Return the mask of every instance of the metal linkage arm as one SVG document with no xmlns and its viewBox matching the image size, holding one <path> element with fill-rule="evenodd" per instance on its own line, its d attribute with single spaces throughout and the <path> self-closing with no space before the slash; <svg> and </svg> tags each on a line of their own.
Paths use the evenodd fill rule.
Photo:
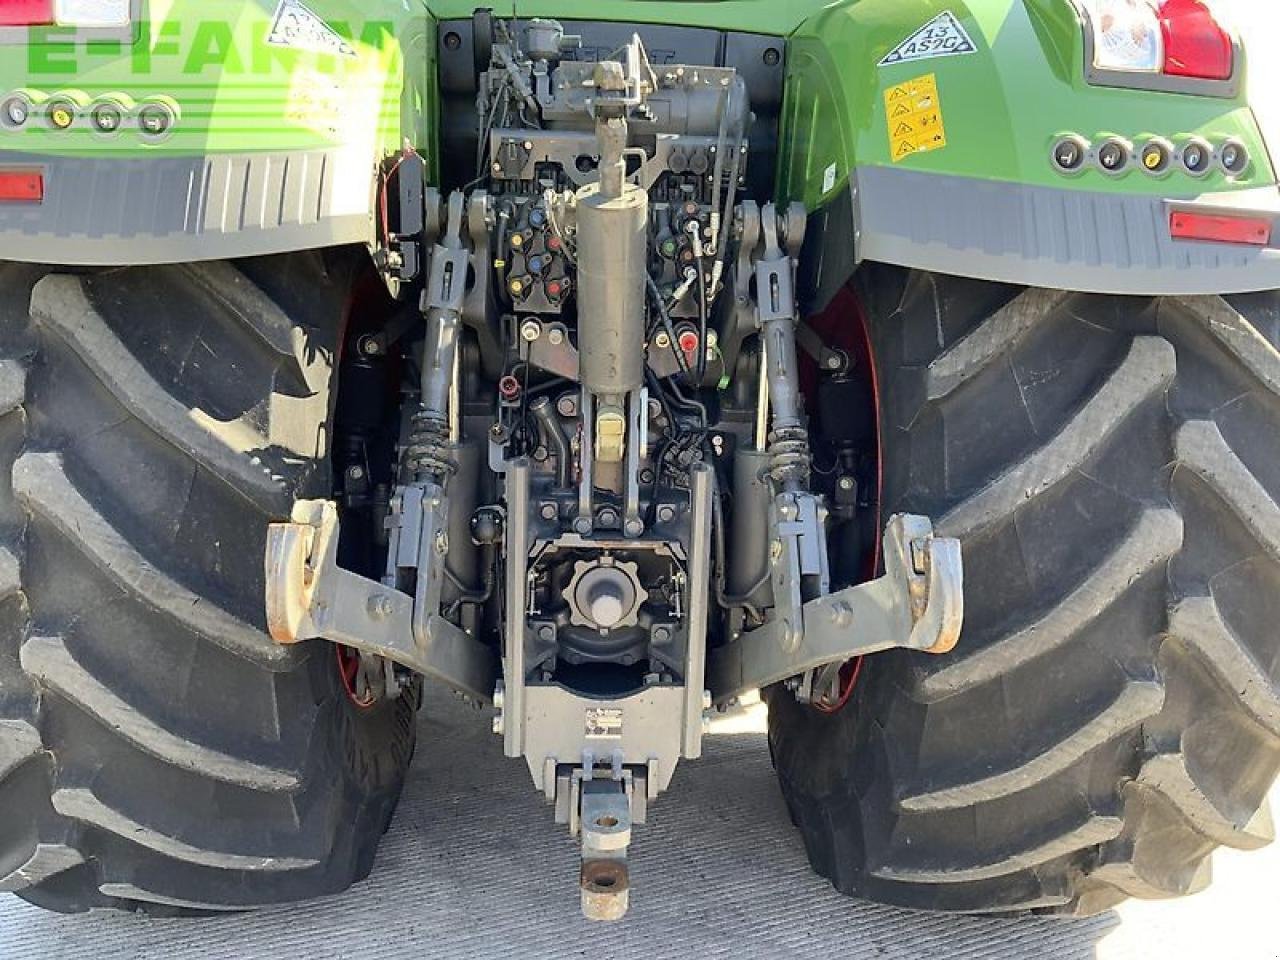
<svg viewBox="0 0 1280 960">
<path fill-rule="evenodd" d="M 338 567 L 336 558 L 339 524 L 336 505 L 323 499 L 296 502 L 292 512 L 292 522 L 269 525 L 266 555 L 266 602 L 268 629 L 276 643 L 291 644 L 319 637 L 389 660 L 438 679 L 478 701 L 488 702 L 497 675 L 494 653 L 430 607 L 430 598 L 417 598 Z"/>
<path fill-rule="evenodd" d="M 829 664 L 893 648 L 905 648 L 940 654 L 950 651 L 958 641 L 963 618 L 963 591 L 961 554 L 959 540 L 934 537 L 931 521 L 921 516 L 897 515 L 887 525 L 884 540 L 886 573 L 883 577 L 808 601 L 801 607 L 803 626 L 801 630 L 789 629 L 785 620 L 777 618 L 712 652 L 709 667 L 711 691 L 717 703 Z"/>
</svg>

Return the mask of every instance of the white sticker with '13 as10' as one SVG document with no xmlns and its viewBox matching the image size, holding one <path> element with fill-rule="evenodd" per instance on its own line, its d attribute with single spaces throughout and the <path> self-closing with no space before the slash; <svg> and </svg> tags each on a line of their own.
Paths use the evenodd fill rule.
<svg viewBox="0 0 1280 960">
<path fill-rule="evenodd" d="M 976 53 L 977 47 L 958 19 L 950 11 L 945 11 L 913 33 L 887 54 L 879 63 L 881 67 L 907 62 Z"/>
</svg>

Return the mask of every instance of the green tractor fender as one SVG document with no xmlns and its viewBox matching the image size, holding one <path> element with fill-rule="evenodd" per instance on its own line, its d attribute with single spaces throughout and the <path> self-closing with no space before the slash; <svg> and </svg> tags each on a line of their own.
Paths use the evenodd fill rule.
<svg viewBox="0 0 1280 960">
<path fill-rule="evenodd" d="M 196 0 L 134 0 L 132 23 L 126 28 L 0 27 L 0 171 L 32 171 L 43 197 L 37 206 L 0 209 L 0 259 L 87 265 L 181 262 L 257 255 L 355 242 L 374 244 L 383 230 L 379 190 L 396 158 L 408 145 L 425 165 L 432 163 L 434 28 L 424 3 L 393 0 L 273 0 L 220 4 Z"/>
<path fill-rule="evenodd" d="M 1254 111 L 1266 99 L 1265 65 L 1254 71 L 1246 49 L 1236 49 L 1234 77 L 1223 83 L 1096 75 L 1084 13 L 1066 0 L 852 0 L 811 16 L 791 36 L 779 194 L 824 211 L 825 222 L 812 235 L 826 252 L 815 257 L 817 301 L 823 301 L 865 259 L 996 281 L 1099 292 L 1140 294 L 1230 292 L 1280 287 L 1280 255 L 1271 239 L 1280 204 L 1268 142 L 1280 147 L 1276 112 Z M 1184 215 L 1237 217 L 1265 228 L 1266 242 L 1228 244 L 1174 238 L 1173 218 Z M 1063 143 L 1077 146 L 1078 165 L 1066 170 L 1054 153 Z M 1227 168 L 1228 146 L 1245 157 Z"/>
</svg>

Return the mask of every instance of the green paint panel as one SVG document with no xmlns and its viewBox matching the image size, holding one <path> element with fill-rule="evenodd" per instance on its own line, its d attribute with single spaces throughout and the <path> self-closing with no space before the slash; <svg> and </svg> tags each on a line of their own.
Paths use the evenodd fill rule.
<svg viewBox="0 0 1280 960">
<path fill-rule="evenodd" d="M 1106 192 L 1185 197 L 1275 184 L 1275 175 L 1245 87 L 1234 100 L 1094 87 L 1084 81 L 1084 37 L 1069 0 L 691 0 L 530 0 L 519 4 L 520 17 L 546 16 L 729 29 L 789 37 L 787 90 L 778 176 L 779 196 L 817 206 L 831 198 L 857 166 L 884 166 L 1009 182 Z M 32 30 L 30 44 L 0 46 L 0 96 L 27 90 L 38 106 L 64 96 L 78 107 L 78 120 L 70 131 L 53 131 L 41 111 L 21 130 L 0 130 L 0 150 L 53 155 L 140 156 L 299 151 L 350 145 L 353 168 L 371 170 L 372 160 L 397 149 L 406 138 L 433 161 L 437 103 L 434 61 L 436 19 L 466 17 L 474 10 L 474 0 L 310 0 L 309 7 L 346 41 L 341 53 L 324 53 L 267 43 L 279 0 L 147 0 L 148 18 L 135 45 L 69 42 L 66 31 Z M 1178 170 L 1160 179 L 1136 169 L 1118 178 L 1092 169 L 1070 178 L 1056 173 L 1049 160 L 1053 142 L 1068 131 L 1094 141 L 1115 134 L 1139 144 L 1149 136 L 1241 139 L 1255 159 L 1250 171 L 1233 181 L 1216 172 L 1199 181 Z M 928 75 L 935 79 L 946 146 L 894 159 L 885 91 Z M 179 115 L 173 132 L 153 143 L 128 128 L 104 137 L 90 129 L 88 111 L 101 98 L 119 100 L 129 112 L 150 99 L 163 98 Z M 972 53 L 878 67 L 879 61 L 912 33 L 942 13 L 952 13 L 977 47 Z M 1280 115 L 1271 108 L 1272 126 L 1280 128 Z"/>
<path fill-rule="evenodd" d="M 308 5 L 342 40 L 334 51 L 268 43 L 279 0 L 210 3 L 206 0 L 148 0 L 146 21 L 139 25 L 133 47 L 111 42 L 75 42 L 73 30 L 32 28 L 29 44 L 0 46 L 0 99 L 21 90 L 38 104 L 32 120 L 19 130 L 0 128 L 0 149 L 56 155 L 98 155 L 183 156 L 228 153 L 301 151 L 347 145 L 370 156 L 396 150 L 406 136 L 422 151 L 430 153 L 434 99 L 434 25 L 423 4 L 393 0 L 309 0 Z M 128 121 L 120 131 L 105 136 L 92 128 L 90 114 L 96 102 L 115 101 L 132 117 L 144 103 L 159 98 L 173 106 L 178 120 L 166 138 L 150 141 Z M 41 106 L 65 97 L 80 107 L 74 127 L 65 131 L 52 130 Z"/>
<path fill-rule="evenodd" d="M 1276 182 L 1264 142 L 1244 93 L 1234 99 L 1094 87 L 1084 81 L 1084 35 L 1068 0 L 850 0 L 830 6 L 806 21 L 792 36 L 779 192 L 785 197 L 820 206 L 857 166 L 886 166 L 993 180 L 1095 191 L 1185 197 L 1271 185 Z M 1063 133 L 1076 133 L 1095 143 L 1110 134 L 1138 143 L 1157 135 L 1176 143 L 1194 134 L 1218 144 L 1228 137 L 1240 138 L 1255 159 L 1250 171 L 1234 180 L 1216 172 L 1200 180 L 1177 170 L 1159 179 L 1136 168 L 1119 177 L 1092 168 L 1072 177 L 1059 174 L 1049 161 L 1053 145 Z M 930 75 L 935 76 L 947 146 L 893 159 L 884 92 L 895 86 Z M 974 53 L 877 66 L 900 43 L 945 11 L 953 14 L 978 48 Z"/>
</svg>

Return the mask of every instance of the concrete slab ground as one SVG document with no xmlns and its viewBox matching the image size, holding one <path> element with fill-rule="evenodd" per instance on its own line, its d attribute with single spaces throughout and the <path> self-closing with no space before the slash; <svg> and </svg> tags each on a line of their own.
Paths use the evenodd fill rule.
<svg viewBox="0 0 1280 960">
<path fill-rule="evenodd" d="M 981 960 L 985 958 L 1053 958 L 1057 960 L 1274 960 L 1280 956 L 1276 890 L 1280 887 L 1280 846 L 1252 854 L 1219 853 L 1215 885 L 1204 894 L 1179 902 L 1137 904 L 1088 920 L 963 918 L 914 913 L 848 900 L 810 872 L 777 790 L 758 719 L 739 725 L 745 732 L 708 741 L 705 760 L 681 767 L 671 791 L 652 808 L 649 825 L 638 829 L 632 856 L 633 906 L 628 920 L 612 926 L 590 925 L 579 917 L 576 888 L 577 848 L 531 786 L 524 766 L 504 758 L 485 714 L 476 714 L 436 691 L 421 719 L 420 747 L 396 821 L 384 842 L 372 879 L 347 894 L 297 906 L 198 920 L 160 920 L 105 913 L 68 917 L 44 913 L 12 897 L 0 898 L 0 960 L 293 960 L 390 960 L 430 958 L 637 958 L 787 958 L 791 960 Z"/>
</svg>

